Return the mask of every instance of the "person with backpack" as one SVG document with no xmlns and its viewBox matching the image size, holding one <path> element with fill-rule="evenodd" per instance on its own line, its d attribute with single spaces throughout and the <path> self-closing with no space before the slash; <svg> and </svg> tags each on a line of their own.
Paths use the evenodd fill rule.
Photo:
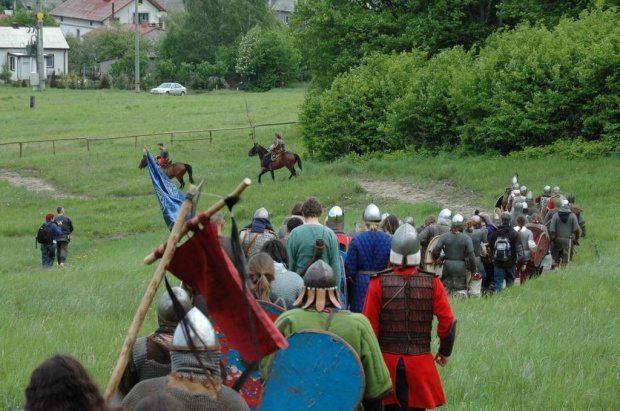
<svg viewBox="0 0 620 411">
<path fill-rule="evenodd" d="M 65 214 L 65 209 L 60 205 L 57 209 L 57 214 L 54 218 L 54 222 L 60 229 L 62 233 L 61 237 L 57 239 L 57 262 L 60 267 L 64 267 L 64 263 L 66 259 L 68 252 L 68 244 L 71 240 L 72 233 L 74 229 L 72 222 Z"/>
<path fill-rule="evenodd" d="M 36 241 L 40 246 L 42 257 L 42 268 L 50 268 L 54 265 L 56 244 L 55 246 L 54 241 L 62 236 L 62 232 L 53 221 L 54 217 L 52 213 L 46 214 L 46 220 L 39 229 L 37 234 Z"/>
<path fill-rule="evenodd" d="M 506 286 L 512 286 L 514 282 L 514 273 L 517 260 L 524 263 L 524 257 L 523 248 L 517 232 L 509 225 L 512 217 L 509 212 L 502 212 L 501 219 L 502 224 L 494 231 L 490 235 L 488 240 L 494 267 L 495 291 L 500 292 L 503 288 L 504 279 L 506 282 Z"/>
</svg>

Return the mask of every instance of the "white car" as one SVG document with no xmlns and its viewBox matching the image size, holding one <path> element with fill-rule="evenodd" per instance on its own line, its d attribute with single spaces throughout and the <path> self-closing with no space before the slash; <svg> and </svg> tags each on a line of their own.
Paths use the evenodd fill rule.
<svg viewBox="0 0 620 411">
<path fill-rule="evenodd" d="M 150 94 L 162 94 L 175 95 L 179 95 L 183 96 L 187 94 L 187 89 L 183 86 L 177 83 L 163 83 L 155 88 L 151 89 Z"/>
</svg>

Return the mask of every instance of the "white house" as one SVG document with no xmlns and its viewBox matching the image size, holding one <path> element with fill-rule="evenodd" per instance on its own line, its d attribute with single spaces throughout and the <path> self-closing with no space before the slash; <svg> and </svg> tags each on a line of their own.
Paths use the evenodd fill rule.
<svg viewBox="0 0 620 411">
<path fill-rule="evenodd" d="M 135 5 L 135 0 L 68 0 L 52 10 L 49 14 L 55 18 L 65 36 L 70 34 L 79 37 L 101 26 L 108 26 L 118 23 L 123 24 L 134 23 Z M 138 23 L 147 22 L 151 26 L 163 27 L 163 18 L 166 14 L 166 10 L 154 0 L 143 0 L 138 7 Z"/>
<path fill-rule="evenodd" d="M 32 30 L 26 27 L 17 28 L 9 27 L 0 27 L 0 67 L 8 62 L 13 81 L 29 80 L 30 76 L 30 72 L 36 72 L 36 47 L 31 46 L 27 47 L 29 45 L 33 45 L 36 37 Z M 68 54 L 69 46 L 60 28 L 56 27 L 43 27 L 43 39 L 44 55 L 46 62 L 46 68 L 48 77 L 51 73 L 61 74 L 68 74 Z"/>
<path fill-rule="evenodd" d="M 268 0 L 268 5 L 275 13 L 275 19 L 284 23 L 288 25 L 290 16 L 294 11 L 297 0 Z"/>
</svg>

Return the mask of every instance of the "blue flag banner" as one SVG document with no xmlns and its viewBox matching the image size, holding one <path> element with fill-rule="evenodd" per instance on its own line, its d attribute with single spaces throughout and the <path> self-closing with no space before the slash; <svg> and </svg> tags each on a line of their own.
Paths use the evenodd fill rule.
<svg viewBox="0 0 620 411">
<path fill-rule="evenodd" d="M 180 210 L 185 197 L 176 184 L 169 179 L 157 164 L 156 160 L 152 157 L 151 153 L 147 149 L 147 159 L 149 171 L 156 194 L 166 225 L 171 229 Z"/>
</svg>

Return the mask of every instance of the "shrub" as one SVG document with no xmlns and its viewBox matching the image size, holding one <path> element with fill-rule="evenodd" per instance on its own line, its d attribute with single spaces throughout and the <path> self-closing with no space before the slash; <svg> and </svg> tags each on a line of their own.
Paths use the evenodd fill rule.
<svg viewBox="0 0 620 411">
<path fill-rule="evenodd" d="M 104 74 L 101 79 L 99 85 L 99 89 L 110 89 L 111 85 L 110 83 L 109 76 L 106 74 Z"/>
</svg>

